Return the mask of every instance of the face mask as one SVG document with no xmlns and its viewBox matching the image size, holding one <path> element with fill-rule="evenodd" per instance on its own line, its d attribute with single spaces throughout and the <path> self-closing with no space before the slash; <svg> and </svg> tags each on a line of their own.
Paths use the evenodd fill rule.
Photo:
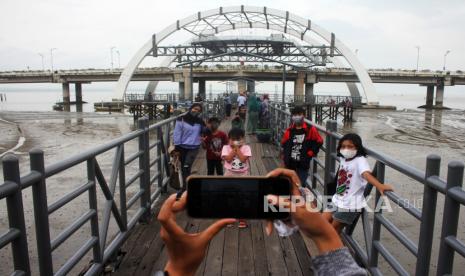
<svg viewBox="0 0 465 276">
<path fill-rule="evenodd" d="M 190 111 L 190 114 L 194 117 L 199 117 L 201 113 L 196 111 Z"/>
<path fill-rule="evenodd" d="M 214 124 L 211 124 L 211 129 L 213 130 L 217 130 L 219 127 L 220 126 L 216 123 L 212 123 Z"/>
<path fill-rule="evenodd" d="M 301 115 L 295 115 L 291 117 L 293 118 L 292 119 L 293 123 L 297 124 L 301 124 L 303 121 L 303 116 Z"/>
<path fill-rule="evenodd" d="M 357 151 L 355 150 L 346 149 L 342 149 L 341 151 L 340 149 L 340 154 L 346 159 L 350 159 L 354 157 L 357 153 Z"/>
</svg>

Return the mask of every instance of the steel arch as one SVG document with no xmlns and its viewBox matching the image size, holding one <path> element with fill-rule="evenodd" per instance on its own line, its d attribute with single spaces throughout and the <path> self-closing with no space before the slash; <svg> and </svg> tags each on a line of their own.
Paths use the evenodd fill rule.
<svg viewBox="0 0 465 276">
<path fill-rule="evenodd" d="M 230 30 L 248 28 L 269 29 L 288 34 L 301 40 L 310 43 L 312 39 L 309 34 L 314 33 L 327 42 L 334 41 L 334 46 L 340 51 L 357 75 L 365 94 L 368 105 L 376 105 L 380 103 L 374 86 L 366 70 L 349 48 L 346 46 L 332 34 L 311 21 L 289 12 L 265 7 L 245 6 L 233 6 L 231 7 L 222 7 L 197 13 L 175 22 L 156 34 L 143 45 L 133 57 L 125 68 L 120 77 L 116 86 L 115 93 L 115 98 L 123 98 L 128 85 L 136 69 L 148 54 L 152 51 L 153 47 L 161 42 L 170 35 L 182 29 L 190 32 L 195 35 L 199 36 L 219 33 Z M 224 21 L 218 21 L 218 17 L 224 17 Z"/>
</svg>

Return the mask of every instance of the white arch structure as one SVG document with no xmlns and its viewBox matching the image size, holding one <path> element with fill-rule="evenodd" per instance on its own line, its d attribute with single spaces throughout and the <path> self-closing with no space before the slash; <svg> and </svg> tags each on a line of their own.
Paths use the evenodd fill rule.
<svg viewBox="0 0 465 276">
<path fill-rule="evenodd" d="M 348 47 L 335 37 L 334 34 L 327 31 L 311 21 L 289 12 L 265 7 L 247 6 L 232 6 L 230 7 L 222 7 L 197 13 L 177 21 L 154 35 L 142 46 L 129 62 L 122 73 L 116 85 L 115 94 L 115 98 L 123 98 L 129 83 L 136 69 L 146 56 L 151 53 L 154 47 L 159 44 L 167 37 L 180 30 L 185 30 L 197 36 L 216 34 L 230 30 L 250 28 L 259 29 L 268 29 L 288 34 L 309 44 L 315 39 L 310 36 L 314 34 L 331 44 L 332 40 L 335 46 L 355 72 L 363 89 L 368 105 L 378 105 L 379 101 L 375 88 L 367 71 Z"/>
</svg>

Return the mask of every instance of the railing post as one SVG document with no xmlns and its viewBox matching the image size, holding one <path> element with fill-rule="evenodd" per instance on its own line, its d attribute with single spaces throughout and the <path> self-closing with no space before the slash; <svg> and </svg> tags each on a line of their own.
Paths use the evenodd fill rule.
<svg viewBox="0 0 465 276">
<path fill-rule="evenodd" d="M 457 232 L 460 208 L 460 204 L 449 195 L 450 190 L 455 187 L 462 187 L 464 170 L 464 163 L 457 161 L 453 161 L 448 164 L 448 168 L 446 192 L 443 221 L 441 235 L 441 241 L 438 262 L 437 275 L 452 274 L 454 258 L 454 250 L 446 244 L 445 239 L 450 236 L 456 236 Z"/>
<path fill-rule="evenodd" d="M 143 118 L 138 119 L 138 128 L 144 132 L 139 136 L 139 152 L 143 152 L 139 158 L 139 170 L 143 171 L 143 173 L 140 177 L 140 190 L 143 192 L 140 198 L 140 207 L 146 211 L 140 220 L 143 222 L 148 222 L 150 215 L 150 184 L 149 157 L 148 134 L 148 130 L 147 128 L 148 122 L 147 118 L 143 117 Z"/>
<path fill-rule="evenodd" d="M 418 251 L 415 275 L 423 275 L 427 276 L 429 273 L 430 260 L 431 260 L 432 243 L 434 231 L 437 197 L 437 191 L 425 183 L 430 176 L 439 176 L 441 159 L 438 155 L 430 154 L 427 158 L 425 176 L 423 199 L 422 213 L 418 246 Z"/>
<path fill-rule="evenodd" d="M 97 194 L 96 185 L 96 174 L 95 170 L 96 166 L 96 162 L 95 157 L 87 160 L 87 174 L 89 183 L 90 182 L 94 184 L 89 188 L 88 192 L 89 198 L 89 209 L 95 211 L 95 213 L 92 217 L 90 222 L 91 226 L 91 232 L 92 236 L 97 238 L 97 242 L 93 245 L 93 259 L 94 263 L 101 263 L 102 261 L 104 252 L 100 247 L 99 225 L 98 220 L 97 197 L 96 192 Z"/>
<path fill-rule="evenodd" d="M 158 189 L 163 189 L 163 177 L 162 166 L 162 162 L 164 159 L 162 155 L 162 152 L 161 147 L 164 146 L 162 142 L 163 142 L 163 133 L 161 127 L 158 127 L 157 130 L 157 140 L 159 141 L 157 147 L 156 153 L 156 157 L 158 158 L 157 166 L 158 176 Z"/>
<path fill-rule="evenodd" d="M 125 164 L 125 152 L 124 143 L 120 145 L 121 149 L 121 159 L 119 165 L 119 179 L 120 199 L 121 219 L 124 225 L 124 229 L 121 230 L 126 232 L 127 228 L 127 206 L 126 189 L 126 185 Z"/>
<path fill-rule="evenodd" d="M 44 152 L 39 149 L 32 149 L 29 154 L 30 156 L 30 169 L 41 174 L 41 179 L 32 185 L 32 191 L 35 223 L 37 247 L 38 254 L 40 275 L 53 275 L 53 268 L 52 253 L 50 239 L 49 217 L 48 210 L 46 184 L 44 162 Z"/>
<path fill-rule="evenodd" d="M 373 227 L 370 253 L 368 256 L 369 260 L 368 261 L 370 268 L 376 268 L 378 265 L 378 259 L 379 253 L 374 243 L 380 241 L 381 229 L 381 225 L 380 221 L 376 217 L 376 213 L 373 222 Z M 376 162 L 376 178 L 382 183 L 384 183 L 385 177 L 385 164 L 380 162 Z M 381 196 L 380 192 L 376 188 L 375 205 L 375 210 L 377 207 Z M 380 208 L 379 213 L 382 213 L 382 208 Z"/>
<path fill-rule="evenodd" d="M 325 146 L 326 150 L 325 155 L 325 169 L 324 180 L 325 184 L 324 191 L 324 195 L 328 195 L 328 184 L 333 181 L 336 160 L 331 156 L 336 154 L 336 138 L 331 135 L 337 131 L 337 122 L 333 120 L 328 120 L 326 123 L 326 129 L 327 131 L 325 141 Z"/>
<path fill-rule="evenodd" d="M 20 231 L 20 235 L 11 243 L 14 266 L 15 271 L 16 270 L 24 271 L 26 275 L 30 275 L 30 267 L 26 232 L 22 196 L 22 192 L 20 182 L 20 176 L 18 158 L 12 154 L 8 154 L 2 159 L 4 180 L 13 182 L 17 185 L 17 189 L 15 193 L 6 198 L 9 227 Z"/>
</svg>

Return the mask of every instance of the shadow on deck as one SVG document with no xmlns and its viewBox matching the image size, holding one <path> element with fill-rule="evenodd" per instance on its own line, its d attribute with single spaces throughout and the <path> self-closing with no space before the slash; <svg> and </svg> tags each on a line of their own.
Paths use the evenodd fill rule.
<svg viewBox="0 0 465 276">
<path fill-rule="evenodd" d="M 196 275 L 312 275 L 310 255 L 305 242 L 300 233 L 284 238 L 279 237 L 275 232 L 270 236 L 266 235 L 263 221 L 249 221 L 249 227 L 245 229 L 238 229 L 237 226 L 225 228 L 212 240 L 208 248 L 206 257 L 198 270 Z M 113 275 L 152 275 L 155 271 L 163 269 L 167 260 L 167 252 L 159 234 L 160 227 L 155 214 L 149 224 L 141 224 L 137 225 L 121 250 L 125 253 L 119 268 Z M 254 136 L 248 136 L 247 140 L 252 149 L 251 170 L 251 175 L 264 175 L 269 171 L 277 167 L 279 153 L 273 145 L 258 143 Z M 184 211 L 177 218 L 177 223 L 188 232 L 194 233 L 203 230 L 211 224 L 212 220 L 202 220 L 189 218 Z M 201 151 L 198 155 L 192 170 L 196 174 L 206 174 L 206 167 L 205 152 Z M 225 122 L 222 128 L 227 130 L 230 122 Z M 159 200 L 162 202 L 166 196 Z"/>
</svg>

